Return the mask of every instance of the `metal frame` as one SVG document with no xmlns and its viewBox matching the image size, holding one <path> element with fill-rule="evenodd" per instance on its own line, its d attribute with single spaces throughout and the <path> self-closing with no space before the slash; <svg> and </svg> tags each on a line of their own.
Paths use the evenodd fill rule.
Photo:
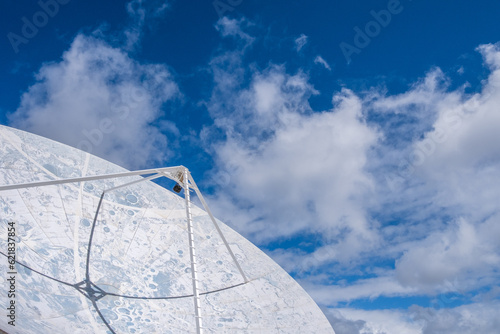
<svg viewBox="0 0 500 334">
<path fill-rule="evenodd" d="M 201 301 L 199 295 L 199 288 L 197 274 L 197 266 L 195 250 L 194 239 L 194 234 L 192 220 L 190 201 L 189 184 L 188 176 L 188 172 L 187 168 L 184 168 L 183 176 L 184 184 L 184 191 L 186 206 L 186 211 L 188 230 L 188 235 L 192 276 L 193 294 L 195 313 L 195 320 L 197 332 L 199 334 L 203 333 L 202 332 L 201 305 Z"/>
<path fill-rule="evenodd" d="M 181 166 L 169 167 L 132 171 L 117 173 L 56 180 L 35 182 L 11 185 L 0 186 L 0 191 L 12 190 L 26 188 L 65 184 L 115 178 L 150 175 L 150 176 L 107 189 L 103 190 L 99 203 L 99 207 L 105 194 L 105 193 L 141 182 L 151 180 L 162 177 L 166 177 L 182 185 L 184 189 L 184 193 L 186 209 L 186 215 L 188 230 L 188 239 L 189 243 L 192 278 L 195 321 L 197 334 L 203 334 L 200 293 L 197 274 L 197 265 L 194 238 L 194 233 L 191 210 L 190 191 L 190 185 L 193 188 L 210 218 L 243 279 L 245 285 L 249 282 L 230 246 L 195 182 L 187 167 Z M 87 268 L 86 279 L 87 285 L 91 284 L 90 282 L 87 263 Z M 93 291 L 89 285 L 86 290 Z M 108 323 L 105 321 L 106 326 L 111 330 Z M 99 209 L 97 209 L 95 220 L 96 220 Z M 90 253 L 90 244 L 90 240 L 88 251 Z M 89 261 L 89 253 L 87 257 L 87 262 Z"/>
</svg>

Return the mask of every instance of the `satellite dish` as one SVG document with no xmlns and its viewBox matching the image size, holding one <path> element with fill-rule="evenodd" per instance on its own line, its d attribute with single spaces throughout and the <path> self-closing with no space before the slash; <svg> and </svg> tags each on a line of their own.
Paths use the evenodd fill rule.
<svg viewBox="0 0 500 334">
<path fill-rule="evenodd" d="M 325 316 L 311 298 L 286 272 L 255 246 L 224 224 L 214 218 L 188 169 L 182 166 L 136 171 L 130 171 L 77 149 L 22 131 L 0 126 L 0 201 L 2 237 L 0 241 L 0 267 L 3 273 L 0 282 L 5 286 L 14 284 L 14 297 L 1 297 L 1 306 L 5 310 L 15 301 L 14 317 L 1 317 L 0 328 L 9 333 L 176 333 L 334 333 Z M 150 181 L 164 176 L 176 182 L 175 192 L 183 191 L 183 198 Z M 196 193 L 205 210 L 192 204 L 190 197 Z"/>
</svg>

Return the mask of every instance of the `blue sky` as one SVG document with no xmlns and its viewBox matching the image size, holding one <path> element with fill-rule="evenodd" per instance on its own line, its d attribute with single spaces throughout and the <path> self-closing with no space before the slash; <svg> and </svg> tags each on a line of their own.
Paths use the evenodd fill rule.
<svg viewBox="0 0 500 334">
<path fill-rule="evenodd" d="M 337 333 L 495 333 L 499 327 L 500 199 L 500 48 L 499 3 L 495 1 L 292 1 L 219 0 L 194 3 L 174 0 L 89 1 L 67 0 L 1 2 L 0 122 L 75 146 L 131 169 L 186 164 L 203 189 L 215 214 L 270 255 L 298 281 L 322 307 Z"/>
</svg>

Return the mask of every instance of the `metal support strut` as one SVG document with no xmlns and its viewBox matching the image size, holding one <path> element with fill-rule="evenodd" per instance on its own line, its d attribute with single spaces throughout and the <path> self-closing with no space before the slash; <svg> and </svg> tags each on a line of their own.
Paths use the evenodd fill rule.
<svg viewBox="0 0 500 334">
<path fill-rule="evenodd" d="M 113 187 L 108 189 L 104 189 L 101 196 L 94 220 L 93 232 L 97 218 L 97 215 L 105 193 L 141 182 L 155 179 L 164 176 L 179 183 L 184 188 L 188 231 L 188 236 L 191 265 L 195 313 L 196 331 L 197 334 L 202 334 L 201 302 L 200 297 L 199 283 L 197 275 L 197 266 L 194 242 L 194 234 L 191 210 L 190 195 L 190 181 L 191 186 L 198 196 L 228 251 L 243 279 L 243 283 L 236 284 L 230 288 L 242 285 L 249 282 L 222 231 L 204 199 L 194 180 L 186 167 L 182 166 L 132 171 L 128 171 L 119 173 L 100 175 L 85 176 L 74 178 L 52 180 L 9 185 L 0 185 L 0 191 L 12 190 L 24 188 L 37 187 L 90 181 L 135 176 L 143 176 L 142 178 Z M 75 285 L 56 280 L 57 281 L 75 287 L 81 292 L 95 299 L 93 304 L 105 324 L 112 333 L 114 332 L 97 307 L 95 294 L 100 292 L 95 290 L 89 276 L 89 267 L 90 249 L 92 241 L 92 236 L 91 234 L 88 249 L 86 279 L 86 284 L 85 288 L 81 288 L 81 283 Z M 190 297 L 191 296 L 167 297 L 157 298 L 164 299 Z M 203 295 L 227 289 L 226 288 L 203 293 Z M 120 296 L 120 295 L 110 293 L 104 291 L 105 295 L 109 295 Z M 141 297 L 138 299 L 157 299 L 155 298 L 145 298 Z M 127 298 L 136 298 L 129 296 L 121 296 Z M 98 290 L 102 291 L 99 287 L 95 286 Z M 146 177 L 143 175 L 153 174 Z"/>
<path fill-rule="evenodd" d="M 190 201 L 190 193 L 189 184 L 188 169 L 184 167 L 183 175 L 183 179 L 184 191 L 186 206 L 187 223 L 188 227 L 189 245 L 193 288 L 193 294 L 195 311 L 196 333 L 198 334 L 202 334 L 201 304 L 199 294 L 199 290 L 197 274 L 197 266 L 195 250 L 194 243 L 194 234 L 192 220 Z"/>
</svg>

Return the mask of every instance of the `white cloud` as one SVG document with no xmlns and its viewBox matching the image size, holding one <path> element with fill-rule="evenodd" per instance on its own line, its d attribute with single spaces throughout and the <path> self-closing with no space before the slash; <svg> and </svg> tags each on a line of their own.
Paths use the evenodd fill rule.
<svg viewBox="0 0 500 334">
<path fill-rule="evenodd" d="M 308 40 L 308 36 L 302 34 L 297 38 L 295 39 L 295 43 L 296 51 L 298 52 L 307 44 Z"/>
<path fill-rule="evenodd" d="M 167 101 L 181 95 L 166 66 L 157 64 L 141 64 L 130 57 L 127 51 L 137 48 L 145 28 L 164 13 L 169 6 L 167 0 L 133 0 L 127 3 L 127 11 L 131 19 L 130 24 L 122 31 L 124 39 L 97 29 L 93 36 L 77 35 L 68 50 L 64 53 L 61 61 L 44 64 L 36 74 L 36 82 L 23 94 L 19 108 L 9 116 L 12 125 L 62 142 L 79 148 L 130 168 L 135 168 L 166 159 L 173 153 L 167 146 L 167 133 L 179 135 L 174 123 L 162 119 L 157 126 L 152 125 L 162 116 L 162 105 Z"/>
<path fill-rule="evenodd" d="M 398 297 L 418 294 L 418 289 L 413 287 L 406 287 L 402 285 L 389 272 L 374 278 L 362 279 L 348 284 L 345 282 L 342 284 L 330 284 L 310 283 L 311 280 L 314 280 L 314 277 L 310 277 L 304 280 L 300 280 L 301 284 L 316 301 L 321 304 L 334 306 L 341 302 L 348 302 L 361 299 L 370 299 L 372 300 L 381 296 Z"/>
<path fill-rule="evenodd" d="M 448 308 L 434 309 L 415 306 L 410 309 L 410 314 L 414 320 L 422 325 L 422 334 L 456 333 L 459 334 L 492 333 L 497 333 L 500 326 L 500 320 L 498 316 L 498 311 L 500 304 L 498 301 L 483 303 L 476 303 L 453 308 Z"/>
<path fill-rule="evenodd" d="M 446 290 L 449 282 L 454 282 L 454 286 L 458 286 L 462 289 L 471 289 L 470 282 L 460 282 L 463 280 L 472 277 L 496 276 L 495 270 L 500 264 L 500 234 L 499 215 L 481 224 L 473 225 L 462 219 L 458 221 L 456 226 L 450 226 L 446 231 L 434 233 L 408 250 L 396 263 L 396 272 L 399 280 L 403 285 L 418 287 L 423 294 L 429 288 L 435 289 L 439 288 Z M 477 283 L 484 285 L 485 281 Z M 476 282 L 472 282 L 473 289 Z"/>
<path fill-rule="evenodd" d="M 481 92 L 468 97 L 458 92 L 448 94 L 446 99 L 436 105 L 437 117 L 432 130 L 426 133 L 423 139 L 415 143 L 415 155 L 420 165 L 416 167 L 416 171 L 430 183 L 438 186 L 439 195 L 437 199 L 442 206 L 459 205 L 462 212 L 480 220 L 498 211 L 496 199 L 500 194 L 500 180 L 498 176 L 498 167 L 500 167 L 500 149 L 497 144 L 500 139 L 500 133 L 497 126 L 500 122 L 500 115 L 497 110 L 500 103 L 500 62 L 498 55 L 500 51 L 492 46 L 480 48 L 492 71 Z"/>
<path fill-rule="evenodd" d="M 323 67 L 329 71 L 331 71 L 331 67 L 330 66 L 322 57 L 318 55 L 315 59 L 314 62 L 314 63 L 322 65 Z"/>
<path fill-rule="evenodd" d="M 340 309 L 325 309 L 325 314 L 330 321 L 334 329 L 336 334 L 421 334 L 422 332 L 420 324 L 412 322 L 407 313 L 396 310 L 378 310 L 368 311 L 349 308 L 342 308 Z"/>
<path fill-rule="evenodd" d="M 396 246 L 403 254 L 395 254 L 397 276 L 402 284 L 417 287 L 424 293 L 446 289 L 451 282 L 455 288 L 466 291 L 495 283 L 499 278 L 492 269 L 499 265 L 500 249 L 498 243 L 500 232 L 497 228 L 500 216 L 498 201 L 500 194 L 500 134 L 497 128 L 500 121 L 498 110 L 500 103 L 500 46 L 486 45 L 479 48 L 491 73 L 485 82 L 482 91 L 472 94 L 465 94 L 462 88 L 454 91 L 446 91 L 448 80 L 439 69 L 434 70 L 421 82 L 402 95 L 376 98 L 372 105 L 380 113 L 393 112 L 413 118 L 412 130 L 414 139 L 405 147 L 396 149 L 400 168 L 395 167 L 394 172 L 399 178 L 399 187 L 392 187 L 388 194 L 381 193 L 380 202 L 387 206 L 406 205 L 402 210 L 412 211 L 412 216 L 409 220 L 389 229 L 406 233 Z"/>
<path fill-rule="evenodd" d="M 77 35 L 69 50 L 65 52 L 61 61 L 43 65 L 36 76 L 36 81 L 22 97 L 20 106 L 10 117 L 12 125 L 83 149 L 131 168 L 143 166 L 149 161 L 160 161 L 169 156 L 170 152 L 167 145 L 167 137 L 150 124 L 160 117 L 162 104 L 178 95 L 178 89 L 167 69 L 161 65 L 142 65 L 132 59 L 124 52 L 92 37 Z"/>
<path fill-rule="evenodd" d="M 374 185 L 371 176 L 364 170 L 367 160 L 367 154 L 380 138 L 378 132 L 366 124 L 362 110 L 362 101 L 347 89 L 333 96 L 333 109 L 315 113 L 308 104 L 309 97 L 318 93 L 309 82 L 308 77 L 301 71 L 290 75 L 283 66 L 272 65 L 261 71 L 243 65 L 243 54 L 242 49 L 223 53 L 213 59 L 211 65 L 215 86 L 207 106 L 214 120 L 214 126 L 205 128 L 202 134 L 217 163 L 213 178 L 220 188 L 211 202 L 216 214 L 255 242 L 265 242 L 303 233 L 318 233 L 325 242 L 325 247 L 318 249 L 314 259 L 321 259 L 322 263 L 330 261 L 348 261 L 378 244 L 378 235 L 374 228 L 374 222 L 368 220 L 363 205 L 368 201 Z M 229 176 L 229 180 L 218 182 L 220 171 Z M 223 134 L 225 140 L 216 140 Z M 239 33 L 222 35 L 239 36 Z"/>
<path fill-rule="evenodd" d="M 347 89 L 334 97 L 335 106 L 332 110 L 314 114 L 307 103 L 308 96 L 316 93 L 303 74 L 287 75 L 283 67 L 272 67 L 262 73 L 256 72 L 247 88 L 237 91 L 225 87 L 218 87 L 210 106 L 217 126 L 225 132 L 227 140 L 214 146 L 220 168 L 231 172 L 231 184 L 221 192 L 214 203 L 219 213 L 230 212 L 231 221 L 238 229 L 254 235 L 257 241 L 285 236 L 304 231 L 313 231 L 324 233 L 326 238 L 336 239 L 338 235 L 347 229 L 348 236 L 340 247 L 347 247 L 341 254 L 346 257 L 360 250 L 362 246 L 372 242 L 376 239 L 359 203 L 372 187 L 370 176 L 363 171 L 367 151 L 377 142 L 378 134 L 364 123 L 360 101 Z M 231 214 L 243 210 L 245 206 L 249 207 L 239 221 Z M 216 82 L 227 84 L 233 82 L 217 78 Z M 222 77 L 227 76 L 218 69 L 213 72 Z"/>
<path fill-rule="evenodd" d="M 480 304 L 475 303 L 453 308 L 435 308 L 425 308 L 413 305 L 408 311 L 394 309 L 380 310 L 362 310 L 351 308 L 324 308 L 323 310 L 337 334 L 432 334 L 453 333 L 457 334 L 496 333 L 500 325 L 498 314 L 499 302 L 489 302 Z"/>
<path fill-rule="evenodd" d="M 242 63 L 242 52 L 226 52 L 212 61 L 215 86 L 212 98 L 207 104 L 215 123 L 214 127 L 206 128 L 206 138 L 217 163 L 217 169 L 227 176 L 210 201 L 219 215 L 255 242 L 271 242 L 310 232 L 318 233 L 318 243 L 305 250 L 299 246 L 275 250 L 269 253 L 289 270 L 299 275 L 302 283 L 318 303 L 329 305 L 368 298 L 426 296 L 452 291 L 463 294 L 496 284 L 498 277 L 493 268 L 498 268 L 500 232 L 498 228 L 500 186 L 498 112 L 500 93 L 500 51 L 497 46 L 482 46 L 480 50 L 492 72 L 481 92 L 466 95 L 464 86 L 451 92 L 449 80 L 439 68 L 434 69 L 402 94 L 390 95 L 376 88 L 358 95 L 347 89 L 335 95 L 332 110 L 313 111 L 307 101 L 317 92 L 303 73 L 288 74 L 284 66 L 270 66 L 263 71 Z M 339 282 L 338 268 L 347 268 L 349 274 L 357 271 L 358 279 Z M 389 187 L 385 178 L 391 172 L 402 180 L 399 187 Z M 375 125 L 366 121 L 369 113 L 383 119 Z M 371 214 L 389 216 L 379 224 Z M 371 326 L 372 332 L 382 332 L 386 329 Z"/>
<path fill-rule="evenodd" d="M 363 101 L 363 106 L 389 120 L 398 120 L 397 128 L 391 123 L 393 134 L 382 124 L 386 137 L 377 148 L 380 160 L 369 160 L 368 164 L 376 181 L 378 207 L 372 207 L 373 212 L 379 212 L 397 221 L 395 225 L 382 225 L 380 231 L 381 247 L 373 251 L 373 258 L 396 260 L 395 272 L 379 271 L 376 278 L 354 280 L 344 286 L 326 284 L 312 277 L 304 278 L 304 284 L 318 302 L 331 305 L 340 301 L 349 302 L 365 298 L 387 297 L 428 296 L 449 292 L 455 293 L 466 299 L 473 295 L 478 307 L 486 307 L 484 299 L 490 287 L 498 285 L 499 278 L 497 269 L 500 263 L 500 211 L 498 205 L 500 194 L 500 133 L 497 128 L 500 121 L 498 110 L 500 103 L 500 46 L 487 45 L 479 48 L 491 73 L 480 92 L 467 95 L 462 88 L 449 92 L 448 78 L 438 69 L 431 70 L 428 75 L 403 94 L 388 96 L 373 90 Z M 454 311 L 441 310 L 422 333 L 471 333 L 475 325 L 487 329 L 474 332 L 493 332 L 485 320 L 471 321 L 465 307 Z M 383 178 L 389 172 L 399 177 L 399 187 L 387 187 Z M 367 256 L 358 268 L 371 267 Z M 381 272 L 392 279 L 384 281 Z M 311 264 L 324 265 L 321 260 Z M 332 278 L 335 273 L 327 270 Z"/>
</svg>

